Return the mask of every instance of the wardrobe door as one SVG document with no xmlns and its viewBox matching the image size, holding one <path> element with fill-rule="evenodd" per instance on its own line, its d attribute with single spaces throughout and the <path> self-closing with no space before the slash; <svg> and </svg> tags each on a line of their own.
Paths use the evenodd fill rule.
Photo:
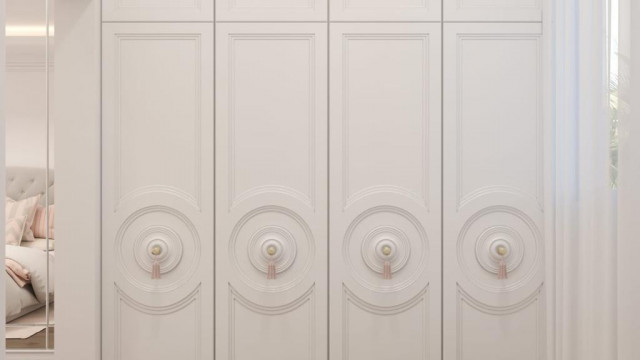
<svg viewBox="0 0 640 360">
<path fill-rule="evenodd" d="M 325 360 L 327 356 L 327 195 L 327 24 L 308 23 L 268 24 L 262 23 L 218 24 L 216 71 L 216 205 L 216 359 L 253 360 Z"/>
<path fill-rule="evenodd" d="M 103 186 L 102 289 L 103 359 L 141 360 L 213 359 L 213 253 L 214 249 L 213 224 L 213 24 L 116 24 L 103 25 L 103 117 L 102 140 Z M 153 276 L 156 265 L 159 273 Z"/>
<path fill-rule="evenodd" d="M 542 41 L 540 24 L 445 24 L 444 43 L 444 244 L 444 358 L 463 360 L 484 359 L 507 360 L 537 360 L 545 358 L 544 213 L 548 206 L 545 200 L 545 178 L 550 178 L 549 153 L 543 149 L 550 149 L 550 128 L 544 122 L 542 103 Z"/>
<path fill-rule="evenodd" d="M 354 360 L 419 360 L 440 358 L 441 340 L 441 111 L 441 45 L 439 24 L 415 24 L 332 24 L 330 59 L 331 84 L 330 149 L 330 266 L 331 359 Z"/>
</svg>

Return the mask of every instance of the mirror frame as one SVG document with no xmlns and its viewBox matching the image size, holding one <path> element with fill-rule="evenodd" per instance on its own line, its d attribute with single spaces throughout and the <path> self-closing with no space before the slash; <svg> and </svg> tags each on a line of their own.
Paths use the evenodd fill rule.
<svg viewBox="0 0 640 360">
<path fill-rule="evenodd" d="M 31 353 L 50 353 L 54 351 L 50 329 L 55 327 L 50 316 L 52 307 L 50 285 L 53 281 L 52 265 L 55 269 L 55 264 L 50 264 L 51 259 L 50 254 L 51 241 L 50 234 L 49 214 L 52 196 L 50 184 L 51 169 L 51 163 L 54 157 L 51 146 L 52 140 L 52 93 L 53 89 L 52 82 L 53 77 L 52 68 L 54 58 L 52 45 L 55 41 L 53 31 L 54 26 L 53 17 L 54 0 L 42 0 L 42 2 L 33 4 L 39 8 L 29 10 L 44 10 L 44 25 L 45 31 L 43 35 L 35 34 L 34 38 L 44 40 L 44 60 L 41 66 L 29 68 L 29 72 L 34 71 L 38 73 L 42 70 L 44 78 L 44 107 L 44 127 L 46 139 L 44 143 L 46 148 L 44 156 L 45 188 L 43 193 L 45 214 L 46 224 L 46 266 L 47 272 L 45 302 L 43 307 L 37 310 L 44 309 L 46 321 L 39 325 L 44 325 L 44 348 L 7 348 L 6 329 L 8 325 L 4 323 L 2 330 L 3 348 L 6 353 L 18 353 L 22 354 Z M 1 83 L 4 91 L 6 91 L 6 72 L 23 70 L 22 65 L 12 66 L 7 71 L 7 51 L 5 38 L 7 29 L 6 24 L 7 18 L 6 11 L 3 11 L 2 26 L 3 37 L 2 50 L 3 57 L 2 70 L 3 77 Z M 6 192 L 6 157 L 2 156 L 2 191 Z M 3 121 L 2 145 L 6 152 L 6 123 Z M 19 165 L 22 166 L 40 168 L 40 165 L 28 163 Z M 7 2 L 3 0 L 0 4 L 2 9 L 6 9 Z M 2 286 L 4 292 L 2 299 L 6 296 L 6 289 Z M 6 249 L 2 246 L 2 258 Z M 6 312 L 2 318 L 6 323 Z M 6 103 L 3 92 L 2 102 Z M 39 7 L 44 5 L 44 9 Z"/>
<path fill-rule="evenodd" d="M 54 11 L 56 44 L 54 81 L 55 103 L 53 115 L 56 120 L 56 139 L 54 146 L 56 173 L 56 231 L 60 237 L 67 239 L 64 244 L 57 245 L 55 275 L 61 278 L 73 280 L 56 283 L 56 312 L 58 319 L 65 319 L 56 323 L 55 350 L 16 350 L 6 351 L 3 341 L 0 350 L 6 360 L 75 359 L 101 359 L 100 311 L 101 205 L 100 199 L 101 141 L 101 87 L 100 83 L 101 65 L 101 0 L 56 0 Z M 4 80 L 4 12 L 0 10 L 0 80 Z M 0 159 L 0 196 L 5 192 L 4 159 Z M 0 307 L 0 334 L 4 339 L 4 307 Z M 4 99 L 4 87 L 0 85 L 0 110 Z M 0 130 L 4 130 L 4 117 L 0 112 Z M 0 297 L 5 295 L 4 288 L 0 287 Z M 0 256 L 4 257 L 4 247 L 0 247 Z M 5 140 L 3 135 L 0 146 L 4 146 Z M 5 274 L 0 271 L 0 282 Z M 3 9 L 6 1 L 0 0 Z"/>
<path fill-rule="evenodd" d="M 0 11 L 0 84 L 4 84 L 6 67 L 5 60 L 5 26 L 4 11 Z M 4 150 L 5 146 L 5 126 L 4 111 L 5 93 L 4 86 L 0 86 L 0 134 L 2 134 L 0 141 L 0 145 Z M 0 155 L 0 198 L 5 198 L 6 187 L 5 168 L 5 157 Z M 5 339 L 5 307 L 0 305 L 0 339 Z M 5 234 L 5 222 L 0 220 L 0 234 Z M 4 299 L 6 295 L 4 286 L 0 286 L 0 298 Z M 0 219 L 5 219 L 5 207 L 0 207 Z M 0 245 L 0 258 L 5 258 L 5 247 Z M 0 353 L 5 353 L 5 341 L 0 341 Z M 5 272 L 0 272 L 0 283 L 4 283 Z M 5 0 L 0 0 L 0 9 L 5 9 Z"/>
</svg>

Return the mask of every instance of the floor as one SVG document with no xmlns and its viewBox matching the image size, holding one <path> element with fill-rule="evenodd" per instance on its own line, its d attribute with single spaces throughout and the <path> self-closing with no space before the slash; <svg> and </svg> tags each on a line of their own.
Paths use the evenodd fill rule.
<svg viewBox="0 0 640 360">
<path fill-rule="evenodd" d="M 25 339 L 16 338 L 6 339 L 6 349 L 46 349 L 46 332 L 43 326 L 37 326 L 43 329 Z M 46 313 L 44 307 L 9 322 L 13 325 L 42 324 L 46 324 Z M 52 302 L 49 309 L 50 328 L 49 326 L 49 350 L 54 348 L 55 304 Z M 28 331 L 31 329 L 38 330 L 28 326 L 24 327 L 24 326 L 16 329 L 25 329 Z"/>
<path fill-rule="evenodd" d="M 45 349 L 45 329 L 39 332 L 27 339 L 6 339 L 6 349 Z M 54 329 L 52 326 L 49 330 L 49 348 L 52 349 L 54 348 Z"/>
</svg>

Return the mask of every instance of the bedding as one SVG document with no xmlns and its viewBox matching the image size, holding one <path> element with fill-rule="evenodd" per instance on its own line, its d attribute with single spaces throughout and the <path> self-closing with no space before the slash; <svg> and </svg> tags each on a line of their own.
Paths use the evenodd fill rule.
<svg viewBox="0 0 640 360">
<path fill-rule="evenodd" d="M 6 321 L 9 321 L 27 313 L 27 310 L 35 310 L 45 303 L 41 304 L 30 289 L 30 285 L 24 288 L 19 287 L 11 277 L 5 275 L 5 282 L 6 300 L 5 304 L 6 316 Z"/>
<path fill-rule="evenodd" d="M 33 241 L 23 241 L 20 246 L 23 247 L 38 249 L 44 252 L 47 248 L 47 240 L 42 238 L 37 238 Z M 49 250 L 54 252 L 55 248 L 55 240 L 54 240 L 49 239 Z"/>
<path fill-rule="evenodd" d="M 21 216 L 26 217 L 23 236 L 17 238 L 22 241 L 14 241 L 10 244 L 5 245 L 6 253 L 6 259 L 11 259 L 28 271 L 31 283 L 16 281 L 9 276 L 5 276 L 6 296 L 5 300 L 6 312 L 6 321 L 10 321 L 45 306 L 47 299 L 52 303 L 54 299 L 54 243 L 52 239 L 54 235 L 53 221 L 54 217 L 54 174 L 52 169 L 48 171 L 42 168 L 22 167 L 6 167 L 6 205 L 7 215 L 5 221 Z M 49 251 L 47 251 L 47 240 L 43 239 L 49 231 Z M 47 295 L 47 277 L 50 283 Z M 49 272 L 47 276 L 47 260 L 49 264 Z M 47 230 L 47 219 L 50 223 Z M 47 215 L 47 202 L 49 206 Z"/>
<path fill-rule="evenodd" d="M 19 263 L 12 259 L 6 258 L 5 261 L 5 268 L 10 277 L 15 281 L 18 286 L 22 287 L 22 288 L 31 283 L 30 272 Z"/>
<path fill-rule="evenodd" d="M 26 310 L 34 310 L 38 308 L 36 305 L 45 305 L 47 298 L 47 258 L 49 258 L 49 302 L 53 301 L 54 295 L 54 281 L 55 277 L 53 273 L 55 258 L 52 253 L 29 247 L 6 245 L 6 258 L 14 260 L 30 273 L 31 284 L 21 288 L 10 276 L 5 276 L 6 282 L 6 315 L 7 319 L 18 314 L 24 314 Z"/>
<path fill-rule="evenodd" d="M 47 256 L 49 259 L 49 293 L 51 297 L 54 292 L 54 285 L 53 262 L 55 258 L 52 254 L 48 254 L 46 251 L 18 246 L 7 245 L 5 257 L 14 260 L 23 266 L 30 273 L 33 291 L 39 302 L 46 302 L 47 280 Z"/>
</svg>

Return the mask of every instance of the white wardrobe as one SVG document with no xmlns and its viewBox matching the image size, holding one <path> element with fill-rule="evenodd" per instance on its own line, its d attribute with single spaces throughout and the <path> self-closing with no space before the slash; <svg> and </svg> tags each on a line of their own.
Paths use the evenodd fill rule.
<svg viewBox="0 0 640 360">
<path fill-rule="evenodd" d="M 102 288 L 103 360 L 137 360 L 214 359 L 225 360 L 545 360 L 549 308 L 545 301 L 545 252 L 551 207 L 550 119 L 546 115 L 546 38 L 542 32 L 542 0 L 109 0 L 103 0 L 102 83 L 102 147 L 103 187 Z"/>
</svg>

